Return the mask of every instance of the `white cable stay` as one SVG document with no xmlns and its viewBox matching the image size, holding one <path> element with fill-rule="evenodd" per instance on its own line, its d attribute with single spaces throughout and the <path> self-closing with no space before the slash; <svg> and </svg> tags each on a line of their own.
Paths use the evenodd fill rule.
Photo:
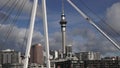
<svg viewBox="0 0 120 68">
<path fill-rule="evenodd" d="M 94 21 L 91 21 L 93 20 L 89 18 L 91 17 L 89 17 L 76 6 L 72 1 L 68 0 L 67 0 L 70 4 L 70 6 L 71 4 L 73 8 L 77 10 L 80 14 L 80 16 L 81 14 L 83 18 L 84 18 L 93 26 L 105 37 L 118 49 L 120 50 L 120 46 L 114 41 L 101 29 L 96 25 Z"/>
</svg>

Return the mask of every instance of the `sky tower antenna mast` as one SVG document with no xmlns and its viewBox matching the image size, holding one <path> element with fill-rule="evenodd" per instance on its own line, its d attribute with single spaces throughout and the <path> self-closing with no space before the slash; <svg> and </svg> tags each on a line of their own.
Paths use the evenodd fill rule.
<svg viewBox="0 0 120 68">
<path fill-rule="evenodd" d="M 76 6 L 72 1 L 68 0 L 67 0 L 70 4 L 71 6 L 72 4 L 73 8 L 75 8 L 80 14 L 80 16 L 81 14 L 83 18 L 84 18 L 94 27 L 105 37 L 115 46 L 118 50 L 120 50 L 120 46 L 114 41 L 102 30 L 96 25 L 94 21 L 91 21 L 93 20 L 89 17 Z"/>
<path fill-rule="evenodd" d="M 62 13 L 64 13 L 64 0 L 62 0 Z"/>
</svg>

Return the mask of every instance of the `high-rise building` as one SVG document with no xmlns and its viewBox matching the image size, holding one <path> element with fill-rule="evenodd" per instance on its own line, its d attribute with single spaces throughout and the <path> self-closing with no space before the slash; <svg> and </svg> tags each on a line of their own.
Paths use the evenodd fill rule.
<svg viewBox="0 0 120 68">
<path fill-rule="evenodd" d="M 67 45 L 66 47 L 66 51 L 67 53 L 72 52 L 72 45 Z"/>
<path fill-rule="evenodd" d="M 44 61 L 43 54 L 43 49 L 41 45 L 42 44 L 36 44 L 31 47 L 30 56 L 30 63 L 42 64 L 40 65 L 42 65 Z"/>
<path fill-rule="evenodd" d="M 72 57 L 72 45 L 67 45 L 66 48 L 66 53 L 67 57 Z"/>
</svg>

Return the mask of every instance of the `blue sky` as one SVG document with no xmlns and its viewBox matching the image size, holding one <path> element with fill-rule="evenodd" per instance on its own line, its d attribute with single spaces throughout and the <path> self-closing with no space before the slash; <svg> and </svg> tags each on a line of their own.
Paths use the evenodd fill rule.
<svg viewBox="0 0 120 68">
<path fill-rule="evenodd" d="M 119 55 L 119 50 L 118 50 L 105 38 L 80 15 L 69 3 L 65 0 L 65 4 L 64 8 L 67 22 L 66 32 L 67 36 L 66 38 L 67 44 L 65 45 L 73 45 L 73 50 L 74 52 L 87 51 L 95 51 L 99 52 L 104 56 L 108 56 Z M 93 12 L 99 16 L 104 20 L 110 24 L 112 28 L 113 28 L 118 32 L 120 32 L 120 28 L 119 30 L 120 25 L 119 20 L 120 22 L 120 10 L 117 9 L 120 9 L 120 1 L 118 0 L 78 0 L 70 0 L 73 2 L 97 23 L 101 23 L 100 19 L 98 18 L 85 7 L 86 4 Z M 61 0 L 46 0 L 47 4 L 47 10 L 49 34 L 50 49 L 54 49 L 57 50 L 61 49 L 61 31 L 59 21 L 60 23 L 61 11 Z M 14 31 L 10 33 L 8 37 L 7 42 L 4 47 L 5 48 L 11 48 L 20 50 L 24 49 L 26 49 L 22 47 L 25 47 L 26 43 L 23 43 L 24 39 L 26 39 L 25 34 L 28 29 L 25 29 L 29 27 L 27 25 L 29 22 L 29 20 L 32 3 L 34 1 L 30 0 L 30 1 L 28 0 L 24 7 L 24 8 L 21 15 L 19 17 L 17 21 L 16 26 L 14 26 Z M 35 29 L 33 36 L 33 40 L 32 44 L 41 43 L 44 47 L 44 35 L 42 19 L 41 0 L 39 0 L 39 5 L 38 7 L 36 20 Z M 5 38 L 6 38 L 7 33 L 9 28 L 6 27 L 10 26 L 10 23 L 6 22 L 9 24 L 1 24 L 2 28 L 0 33 L 1 41 Z M 24 1 L 22 0 L 20 0 L 19 4 L 17 6 L 10 17 L 10 18 L 14 19 L 15 15 L 15 12 L 17 12 L 19 5 L 20 7 L 20 2 Z M 1 10 L 1 15 L 3 11 L 8 17 L 8 11 Z M 0 0 L 1 7 L 5 2 L 5 0 L 1 0 Z M 9 8 L 9 6 L 6 7 Z M 85 4 L 82 3 L 84 2 Z M 8 45 L 10 44 L 11 46 Z M 14 1 L 16 0 L 12 0 Z M 7 1 L 9 0 L 6 0 Z M 9 4 L 10 6 L 10 3 Z"/>
</svg>

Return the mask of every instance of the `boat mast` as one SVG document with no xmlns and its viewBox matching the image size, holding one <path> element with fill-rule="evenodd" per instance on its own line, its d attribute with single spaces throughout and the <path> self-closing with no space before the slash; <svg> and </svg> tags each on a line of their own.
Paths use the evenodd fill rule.
<svg viewBox="0 0 120 68">
<path fill-rule="evenodd" d="M 46 61 L 47 67 L 48 68 L 50 68 L 50 60 L 49 55 L 50 57 L 49 52 L 49 45 L 48 34 L 48 30 L 47 19 L 46 6 L 46 0 L 42 0 L 42 6 L 43 18 L 44 29 L 45 41 L 45 47 L 46 55 L 46 59 L 47 63 Z"/>
<path fill-rule="evenodd" d="M 27 44 L 25 55 L 24 64 L 23 68 L 28 68 L 28 62 L 30 55 L 30 50 L 31 46 L 32 38 L 34 27 L 35 20 L 37 7 L 38 1 L 39 0 L 34 0 L 33 7 L 32 8 L 32 12 L 30 22 L 29 31 L 28 35 Z"/>
<path fill-rule="evenodd" d="M 80 13 L 81 16 L 82 14 L 83 18 L 84 18 L 93 26 L 104 36 L 115 46 L 118 50 L 120 50 L 120 46 L 114 41 L 101 29 L 96 25 L 94 21 L 91 21 L 93 20 L 89 18 L 91 17 L 89 17 L 77 7 L 74 3 L 69 0 L 67 0 L 73 7 L 74 8 Z"/>
</svg>

